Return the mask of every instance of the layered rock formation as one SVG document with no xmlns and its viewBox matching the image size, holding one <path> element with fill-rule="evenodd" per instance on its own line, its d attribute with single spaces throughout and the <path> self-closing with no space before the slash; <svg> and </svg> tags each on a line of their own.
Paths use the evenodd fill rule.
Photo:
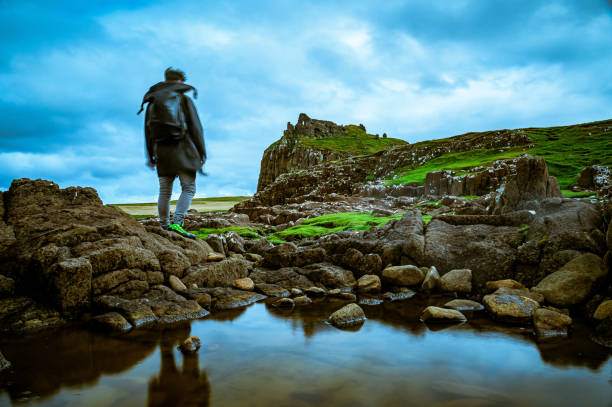
<svg viewBox="0 0 612 407">
<path fill-rule="evenodd" d="M 281 139 L 270 146 L 265 150 L 262 158 L 257 190 L 262 190 L 273 182 L 280 174 L 289 173 L 293 171 L 308 168 L 327 161 L 349 157 L 348 153 L 335 152 L 323 149 L 315 149 L 302 146 L 299 142 L 299 137 L 304 137 L 317 139 L 329 137 L 345 136 L 345 128 L 329 121 L 312 119 L 305 114 L 301 113 L 295 126 L 289 123 Z"/>
</svg>

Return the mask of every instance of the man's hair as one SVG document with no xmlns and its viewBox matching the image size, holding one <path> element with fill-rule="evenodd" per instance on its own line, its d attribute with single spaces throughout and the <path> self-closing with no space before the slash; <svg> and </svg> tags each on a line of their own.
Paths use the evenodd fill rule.
<svg viewBox="0 0 612 407">
<path fill-rule="evenodd" d="M 175 69 L 171 67 L 168 67 L 165 71 L 165 80 L 168 81 L 172 81 L 179 80 L 184 82 L 186 80 L 186 76 L 184 72 L 178 69 Z"/>
</svg>

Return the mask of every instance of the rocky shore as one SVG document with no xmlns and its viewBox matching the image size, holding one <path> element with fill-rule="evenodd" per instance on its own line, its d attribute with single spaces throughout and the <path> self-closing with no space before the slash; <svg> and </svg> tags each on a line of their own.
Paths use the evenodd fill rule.
<svg viewBox="0 0 612 407">
<path fill-rule="evenodd" d="M 311 217 L 340 212 L 368 212 L 378 216 L 399 215 L 384 225 L 363 230 L 346 230 L 316 238 L 298 238 L 277 245 L 264 238 L 250 241 L 231 231 L 193 240 L 160 229 L 155 218 L 138 221 L 114 208 L 103 205 L 94 189 L 77 187 L 62 189 L 48 180 L 15 179 L 8 191 L 0 193 L 0 331 L 5 335 L 22 335 L 76 323 L 117 334 L 136 329 L 158 328 L 204 317 L 209 313 L 238 308 L 263 300 L 286 312 L 322 301 L 337 302 L 337 311 L 330 315 L 329 322 L 338 327 L 356 327 L 366 319 L 360 306 L 409 301 L 412 297 L 454 292 L 455 300 L 424 308 L 419 318 L 425 323 L 458 323 L 468 320 L 472 312 L 485 312 L 495 321 L 531 327 L 539 340 L 567 337 L 576 318 L 588 321 L 594 341 L 612 347 L 612 286 L 609 272 L 612 266 L 612 209 L 608 199 L 563 199 L 556 178 L 549 177 L 545 159 L 524 155 L 469 175 L 470 182 L 440 174 L 429 174 L 420 196 L 395 190 L 377 189 L 382 196 L 372 197 L 368 163 L 377 157 L 348 158 L 332 163 L 319 163 L 303 171 L 282 174 L 259 182 L 265 186 L 251 199 L 238 204 L 228 213 L 189 213 L 185 227 L 189 230 L 235 226 L 285 229 Z M 495 189 L 474 199 L 454 195 L 473 190 L 464 185 L 486 185 Z M 0 354 L 0 367 L 10 366 Z M 436 206 L 423 205 L 435 197 Z"/>
</svg>

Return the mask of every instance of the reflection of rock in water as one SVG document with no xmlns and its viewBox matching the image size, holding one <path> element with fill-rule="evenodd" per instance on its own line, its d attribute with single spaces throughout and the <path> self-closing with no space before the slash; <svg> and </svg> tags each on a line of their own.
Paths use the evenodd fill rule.
<svg viewBox="0 0 612 407">
<path fill-rule="evenodd" d="M 210 386 L 206 373 L 199 369 L 198 353 L 183 356 L 183 365 L 181 371 L 177 368 L 174 357 L 174 346 L 185 337 L 179 337 L 173 332 L 164 332 L 160 343 L 161 357 L 161 365 L 159 375 L 150 379 L 148 391 L 148 406 L 209 406 Z"/>
<path fill-rule="evenodd" d="M 2 350 L 8 360 L 13 363 L 13 367 L 5 379 L 3 386 L 12 400 L 21 399 L 25 393 L 29 397 L 48 397 L 58 392 L 63 388 L 95 383 L 102 375 L 119 373 L 127 370 L 144 359 L 153 352 L 157 343 L 157 338 L 147 338 L 145 343 L 130 335 L 115 338 L 81 330 L 62 329 L 39 336 L 22 338 L 2 343 Z"/>
<path fill-rule="evenodd" d="M 587 327 L 575 323 L 569 339 L 562 339 L 548 343 L 538 343 L 537 347 L 543 361 L 554 366 L 560 367 L 577 366 L 584 366 L 597 371 L 610 357 L 610 350 L 591 341 L 588 336 L 588 331 Z"/>
</svg>

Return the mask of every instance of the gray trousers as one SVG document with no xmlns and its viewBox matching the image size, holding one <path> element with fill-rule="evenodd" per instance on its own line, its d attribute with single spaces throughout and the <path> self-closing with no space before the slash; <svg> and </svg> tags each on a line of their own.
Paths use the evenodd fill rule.
<svg viewBox="0 0 612 407">
<path fill-rule="evenodd" d="M 183 173 L 178 175 L 181 185 L 182 190 L 179 198 L 177 202 L 175 212 L 172 219 L 172 223 L 182 225 L 186 214 L 189 208 L 196 191 L 195 174 Z M 158 201 L 158 210 L 161 228 L 167 228 L 170 223 L 170 201 L 172 192 L 172 188 L 175 176 L 159 176 L 160 191 Z"/>
</svg>

